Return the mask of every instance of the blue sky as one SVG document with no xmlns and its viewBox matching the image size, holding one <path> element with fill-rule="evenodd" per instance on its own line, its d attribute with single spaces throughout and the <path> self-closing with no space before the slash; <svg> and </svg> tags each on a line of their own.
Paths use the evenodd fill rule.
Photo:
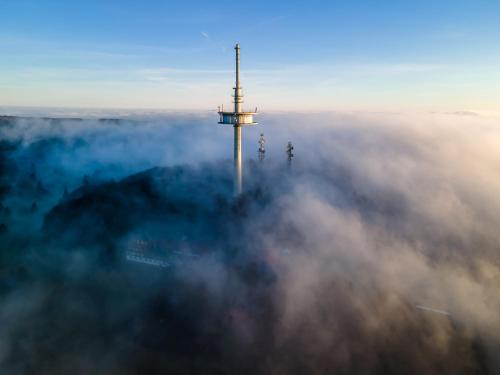
<svg viewBox="0 0 500 375">
<path fill-rule="evenodd" d="M 243 84 L 248 106 L 268 110 L 376 110 L 391 111 L 408 110 L 500 112 L 500 1 L 469 0 L 399 1 L 239 1 L 118 1 L 96 0 L 79 1 L 21 0 L 0 0 L 0 105 L 85 107 L 191 109 L 211 109 L 222 103 L 229 104 L 233 75 L 233 44 L 240 41 L 242 47 Z"/>
</svg>

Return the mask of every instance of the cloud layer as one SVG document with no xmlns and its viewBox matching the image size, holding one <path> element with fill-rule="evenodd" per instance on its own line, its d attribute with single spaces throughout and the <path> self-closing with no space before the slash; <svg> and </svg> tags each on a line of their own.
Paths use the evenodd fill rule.
<svg viewBox="0 0 500 375">
<path fill-rule="evenodd" d="M 106 224 L 114 215 L 77 204 L 82 194 L 96 206 L 113 196 L 117 212 L 134 200 L 129 222 L 107 238 L 90 242 L 68 241 L 34 228 L 29 242 L 20 241 L 16 224 L 5 238 L 19 250 L 2 246 L 4 267 L 12 270 L 3 289 L 1 315 L 5 324 L 0 333 L 0 364 L 9 373 L 64 373 L 70 368 L 93 373 L 185 372 L 228 373 L 242 372 L 283 374 L 296 373 L 499 373 L 500 365 L 495 357 L 500 345 L 500 254 L 500 205 L 495 198 L 500 188 L 500 135 L 496 121 L 476 115 L 305 114 L 261 116 L 262 127 L 245 129 L 245 194 L 235 202 L 229 193 L 232 129 L 215 126 L 212 114 L 138 115 L 120 121 L 19 119 L 1 129 L 3 138 L 18 146 L 6 159 L 18 166 L 13 182 L 34 162 L 44 183 L 58 193 L 68 181 L 74 194 L 67 202 L 48 199 L 43 212 L 75 212 L 60 232 L 79 233 L 78 217 L 91 217 Z M 162 238 L 198 253 L 196 260 L 167 271 L 133 266 L 124 261 L 123 244 L 132 238 Z M 162 169 L 106 186 L 106 182 L 158 165 L 182 169 Z M 257 163 L 257 138 L 262 130 L 268 138 L 265 162 Z M 82 175 L 99 176 L 90 190 L 79 190 Z M 290 166 L 286 161 L 285 144 L 293 140 L 296 155 Z M 172 211 L 153 215 L 150 202 L 161 202 Z M 2 202 L 14 209 L 16 201 L 10 192 Z M 190 211 L 176 210 L 188 200 L 195 207 Z M 17 221 L 31 220 L 29 215 L 13 214 Z M 45 145 L 38 159 L 41 140 L 56 140 Z M 137 180 L 142 189 L 128 194 Z M 91 237 L 92 225 L 81 235 Z"/>
</svg>

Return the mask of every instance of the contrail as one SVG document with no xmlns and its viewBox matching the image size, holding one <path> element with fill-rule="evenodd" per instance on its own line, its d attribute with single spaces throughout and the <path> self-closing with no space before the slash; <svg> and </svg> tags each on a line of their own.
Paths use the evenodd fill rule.
<svg viewBox="0 0 500 375">
<path fill-rule="evenodd" d="M 439 314 L 446 315 L 450 316 L 451 314 L 449 312 L 442 310 L 432 308 L 421 305 L 415 305 L 416 308 L 427 311 L 434 312 Z"/>
</svg>

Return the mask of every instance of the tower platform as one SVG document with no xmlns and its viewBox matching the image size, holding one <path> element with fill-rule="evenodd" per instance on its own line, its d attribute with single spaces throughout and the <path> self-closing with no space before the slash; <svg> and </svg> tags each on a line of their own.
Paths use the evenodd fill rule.
<svg viewBox="0 0 500 375">
<path fill-rule="evenodd" d="M 218 124 L 234 125 L 254 125 L 259 124 L 253 120 L 253 116 L 257 113 L 255 112 L 240 112 L 236 113 L 234 112 L 230 112 L 218 111 L 220 118 Z"/>
</svg>

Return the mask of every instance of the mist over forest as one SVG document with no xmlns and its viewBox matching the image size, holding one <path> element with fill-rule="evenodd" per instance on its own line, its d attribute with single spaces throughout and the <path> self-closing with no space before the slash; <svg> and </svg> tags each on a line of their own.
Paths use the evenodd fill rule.
<svg viewBox="0 0 500 375">
<path fill-rule="evenodd" d="M 275 113 L 259 115 L 259 125 L 243 129 L 244 187 L 242 196 L 232 197 L 232 129 L 217 124 L 216 113 L 199 112 L 66 113 L 41 116 L 37 113 L 18 113 L 14 116 L 0 116 L 0 364 L 1 374 L 162 374 L 166 373 L 249 374 L 500 374 L 500 326 L 500 132 L 497 118 L 464 113 L 404 114 L 392 113 Z M 265 159 L 258 160 L 257 140 L 262 131 L 267 139 Z M 288 140 L 295 145 L 295 155 L 289 163 L 285 150 Z"/>
</svg>

